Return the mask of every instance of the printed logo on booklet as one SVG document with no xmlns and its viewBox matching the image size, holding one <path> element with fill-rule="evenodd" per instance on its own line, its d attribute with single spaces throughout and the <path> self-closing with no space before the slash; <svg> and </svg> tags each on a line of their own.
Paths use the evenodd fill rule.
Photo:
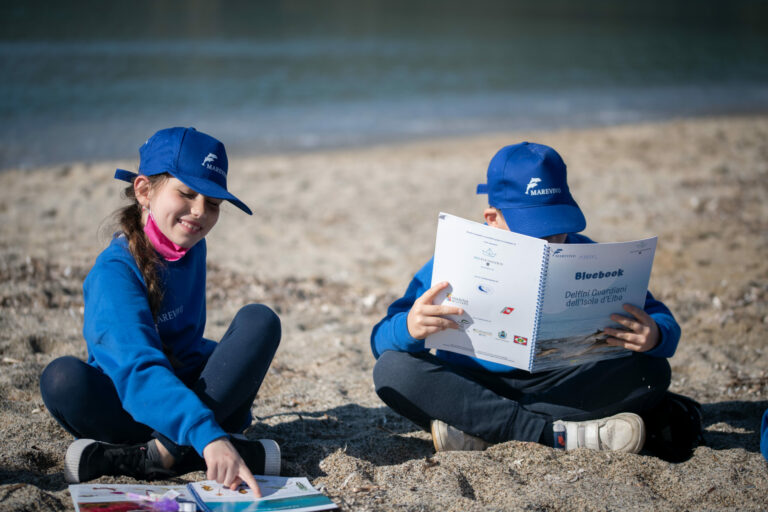
<svg viewBox="0 0 768 512">
<path fill-rule="evenodd" d="M 467 299 L 453 296 L 453 294 L 449 293 L 446 298 L 447 301 L 458 304 L 463 305 L 469 305 L 469 300 Z"/>
<path fill-rule="evenodd" d="M 562 248 L 558 248 L 553 251 L 552 256 L 558 258 L 576 258 L 576 254 L 566 254 Z"/>
<path fill-rule="evenodd" d="M 496 257 L 497 254 L 492 248 L 488 248 L 481 251 L 484 255 L 491 258 Z"/>
</svg>

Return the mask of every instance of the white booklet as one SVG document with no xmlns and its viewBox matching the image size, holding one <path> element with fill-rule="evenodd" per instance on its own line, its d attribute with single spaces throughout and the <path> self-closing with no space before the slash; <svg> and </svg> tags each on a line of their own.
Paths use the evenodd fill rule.
<svg viewBox="0 0 768 512">
<path fill-rule="evenodd" d="M 156 485 L 134 484 L 73 484 L 68 487 L 76 512 L 99 511 L 119 512 L 160 510 L 159 504 L 174 503 L 179 509 L 196 510 L 195 498 L 185 485 Z M 180 507 L 181 503 L 188 506 Z"/>
<path fill-rule="evenodd" d="M 460 330 L 448 329 L 426 337 L 426 347 L 450 351 L 534 372 L 627 355 L 629 350 L 607 345 L 603 328 L 617 325 L 609 319 L 612 313 L 627 314 L 621 306 L 628 303 L 642 308 L 645 301 L 657 241 L 656 237 L 629 242 L 582 244 L 555 244 L 482 224 L 444 213 L 439 214 L 432 280 L 432 285 L 446 280 L 451 285 L 435 298 L 434 303 L 458 306 L 465 310 L 462 316 L 450 316 L 461 326 Z"/>
<path fill-rule="evenodd" d="M 287 477 L 254 475 L 262 493 L 262 498 L 255 499 L 252 492 L 245 484 L 241 484 L 236 490 L 230 490 L 213 481 L 194 482 L 188 485 L 189 489 L 195 497 L 199 508 L 205 512 L 231 512 L 282 511 L 287 510 L 308 512 L 313 511 L 334 510 L 338 508 L 330 499 L 312 486 L 308 479 L 301 477 Z"/>
<path fill-rule="evenodd" d="M 157 512 L 178 510 L 180 512 L 192 511 L 217 512 L 285 511 L 302 512 L 333 510 L 338 508 L 330 499 L 312 486 L 308 479 L 301 477 L 288 477 L 253 475 L 260 487 L 262 498 L 256 499 L 250 489 L 243 483 L 235 491 L 213 481 L 192 482 L 186 485 L 99 484 L 75 484 L 68 486 L 76 512 L 97 511 L 122 512 L 147 511 Z"/>
</svg>

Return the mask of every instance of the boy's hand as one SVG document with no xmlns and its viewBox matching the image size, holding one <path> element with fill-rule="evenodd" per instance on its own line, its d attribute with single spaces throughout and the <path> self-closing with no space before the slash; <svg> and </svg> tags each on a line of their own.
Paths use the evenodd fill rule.
<svg viewBox="0 0 768 512">
<path fill-rule="evenodd" d="M 206 445 L 203 451 L 203 455 L 207 466 L 207 478 L 222 484 L 232 490 L 236 489 L 241 482 L 245 482 L 253 492 L 256 498 L 260 498 L 262 496 L 258 485 L 252 473 L 240 456 L 236 449 L 227 438 L 222 438 L 213 441 Z"/>
<path fill-rule="evenodd" d="M 622 315 L 615 314 L 611 315 L 611 320 L 625 327 L 626 329 L 605 328 L 604 332 L 610 336 L 606 341 L 609 345 L 620 346 L 638 352 L 645 352 L 654 348 L 658 344 L 660 335 L 658 327 L 656 323 L 644 310 L 629 304 L 623 304 L 624 310 L 631 314 L 634 318 Z"/>
<path fill-rule="evenodd" d="M 415 301 L 407 317 L 407 327 L 410 334 L 413 338 L 419 339 L 423 339 L 428 335 L 441 331 L 448 328 L 457 329 L 460 327 L 453 321 L 446 318 L 442 318 L 443 315 L 458 315 L 463 314 L 463 309 L 454 306 L 434 305 L 433 301 L 437 294 L 448 286 L 449 282 L 443 282 L 435 285 L 428 290 L 420 297 Z"/>
</svg>

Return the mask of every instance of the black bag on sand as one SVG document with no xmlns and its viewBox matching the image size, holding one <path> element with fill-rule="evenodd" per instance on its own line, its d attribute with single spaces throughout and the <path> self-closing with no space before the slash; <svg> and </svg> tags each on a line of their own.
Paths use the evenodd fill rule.
<svg viewBox="0 0 768 512">
<path fill-rule="evenodd" d="M 666 461 L 676 463 L 688 460 L 697 446 L 704 444 L 702 421 L 702 408 L 698 402 L 682 395 L 666 392 L 665 396 L 657 406 L 641 415 L 645 423 L 646 431 L 646 441 L 643 449 Z"/>
</svg>

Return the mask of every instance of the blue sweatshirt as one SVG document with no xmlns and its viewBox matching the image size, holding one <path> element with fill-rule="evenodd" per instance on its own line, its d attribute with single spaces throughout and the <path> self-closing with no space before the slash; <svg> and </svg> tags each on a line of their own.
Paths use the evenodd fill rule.
<svg viewBox="0 0 768 512">
<path fill-rule="evenodd" d="M 371 348 L 376 359 L 384 352 L 389 350 L 414 353 L 426 351 L 423 339 L 412 338 L 407 327 L 407 316 L 416 299 L 431 287 L 433 260 L 432 258 L 416 274 L 409 285 L 404 296 L 390 305 L 386 316 L 373 329 L 371 337 Z M 680 336 L 680 327 L 667 307 L 648 292 L 646 298 L 644 309 L 657 323 L 660 333 L 660 340 L 657 346 L 645 354 L 657 357 L 671 357 L 675 352 Z M 473 369 L 480 369 L 495 373 L 510 372 L 513 367 L 452 352 L 438 350 L 435 355 L 444 361 Z M 565 243 L 594 243 L 594 241 L 583 235 L 569 233 Z"/>
<path fill-rule="evenodd" d="M 102 370 L 113 382 L 125 410 L 137 421 L 154 429 L 180 445 L 193 446 L 200 455 L 207 443 L 227 435 L 214 419 L 214 415 L 181 380 L 205 362 L 216 346 L 215 342 L 203 338 L 206 316 L 205 300 L 206 248 L 204 240 L 198 243 L 179 261 L 165 262 L 159 273 L 165 291 L 156 326 L 150 309 L 144 279 L 129 250 L 125 236 L 119 236 L 100 254 L 85 280 L 83 288 L 85 308 L 83 333 L 88 347 L 88 363 Z M 173 368 L 163 351 L 163 343 L 168 348 L 177 367 Z"/>
<path fill-rule="evenodd" d="M 761 435 L 760 444 L 761 452 L 768 461 L 768 410 L 766 410 L 762 418 L 761 429 Z"/>
</svg>

